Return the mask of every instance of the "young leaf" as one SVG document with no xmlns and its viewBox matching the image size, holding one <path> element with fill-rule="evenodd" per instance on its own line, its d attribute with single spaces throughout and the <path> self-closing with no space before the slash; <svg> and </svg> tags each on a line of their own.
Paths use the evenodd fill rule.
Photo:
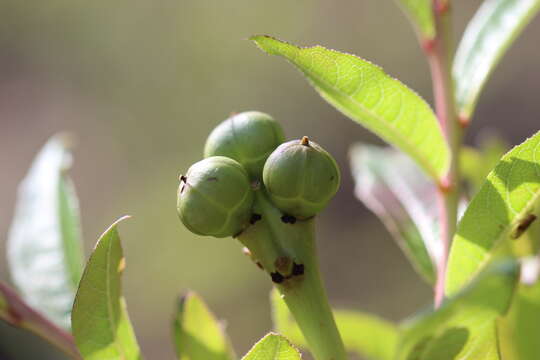
<svg viewBox="0 0 540 360">
<path fill-rule="evenodd" d="M 423 314 L 403 325 L 403 333 L 398 350 L 397 360 L 468 359 L 503 360 L 499 357 L 495 320 L 509 308 L 518 279 L 519 269 L 516 262 L 511 260 L 493 264 L 483 272 L 465 289 L 451 298 L 445 301 L 441 307 L 435 311 Z"/>
<path fill-rule="evenodd" d="M 433 283 L 435 279 L 435 265 L 441 252 L 438 231 L 436 190 L 434 186 L 408 157 L 393 148 L 362 144 L 356 144 L 350 151 L 351 166 L 355 183 L 355 193 L 358 199 L 379 217 L 395 239 L 419 274 L 429 283 Z"/>
<path fill-rule="evenodd" d="M 302 355 L 291 345 L 287 339 L 280 335 L 272 333 L 269 333 L 254 346 L 241 360 L 300 360 Z"/>
<path fill-rule="evenodd" d="M 78 283 L 82 272 L 82 252 L 78 205 L 77 199 L 71 182 L 66 173 L 70 166 L 71 155 L 67 148 L 67 136 L 58 135 L 51 138 L 36 157 L 28 173 L 19 188 L 16 208 L 7 243 L 7 257 L 13 280 L 25 300 L 33 307 L 44 313 L 47 317 L 65 329 L 70 329 L 70 313 Z"/>
<path fill-rule="evenodd" d="M 269 54 L 282 56 L 302 71 L 321 96 L 339 110 L 385 140 L 401 149 L 415 159 L 424 171 L 435 179 L 441 178 L 447 172 L 450 156 L 447 145 L 435 116 L 428 104 L 419 96 L 400 82 L 384 73 L 380 67 L 353 55 L 342 53 L 319 46 L 303 48 L 266 36 L 255 36 L 251 38 L 261 49 Z"/>
<path fill-rule="evenodd" d="M 540 0 L 485 0 L 467 27 L 455 56 L 453 68 L 453 75 L 455 82 L 455 92 L 458 106 L 461 116 L 465 118 L 471 117 L 480 93 L 489 76 L 506 51 L 538 11 L 540 7 Z"/>
<path fill-rule="evenodd" d="M 347 351 L 363 356 L 373 360 L 393 360 L 399 336 L 399 332 L 395 325 L 376 316 L 355 311 L 337 310 L 334 313 L 335 319 Z M 304 348 L 307 348 L 307 344 L 292 316 L 277 290 L 275 288 L 271 293 L 272 316 L 275 330 L 285 335 L 294 343 Z"/>
<path fill-rule="evenodd" d="M 76 343 L 82 355 L 85 360 L 137 360 L 141 359 L 139 348 L 127 313 L 124 299 L 121 294 L 121 275 L 125 267 L 125 261 L 117 228 L 118 223 L 126 217 L 115 222 L 100 238 L 85 268 L 77 293 L 72 313 L 72 326 Z"/>
<path fill-rule="evenodd" d="M 495 254 L 496 248 L 507 240 L 513 241 L 521 236 L 536 219 L 540 197 L 540 131 L 532 137 L 513 149 L 505 155 L 491 173 L 477 195 L 472 200 L 458 226 L 457 232 L 454 238 L 450 254 L 446 282 L 446 293 L 450 295 L 454 294 L 472 278 Z"/>
<path fill-rule="evenodd" d="M 55 325 L 38 312 L 33 309 L 18 296 L 15 291 L 10 288 L 4 283 L 0 282 L 0 319 L 15 327 L 24 329 L 44 339 L 61 350 L 73 359 L 81 359 L 80 355 L 74 342 L 73 337 L 69 333 Z"/>
<path fill-rule="evenodd" d="M 398 3 L 412 22 L 421 40 L 433 39 L 435 36 L 435 28 L 433 16 L 433 6 L 431 0 L 398 0 Z"/>
<path fill-rule="evenodd" d="M 223 330 L 222 325 L 219 323 L 203 301 L 197 294 L 190 292 L 180 299 L 173 324 L 174 337 L 176 348 L 176 352 L 178 360 L 194 360 L 198 359 L 213 360 L 233 360 L 236 358 L 230 342 Z"/>
<path fill-rule="evenodd" d="M 498 320 L 498 331 L 501 344 L 501 353 L 504 359 L 535 360 L 540 359 L 540 343 L 535 335 L 540 333 L 540 281 L 538 281 L 538 271 L 540 267 L 540 263 L 538 258 L 534 259 L 526 259 L 523 265 L 522 272 L 522 282 L 518 287 L 508 314 L 502 319 Z M 536 279 L 529 283 L 531 275 Z M 529 265 L 533 265 L 533 269 L 528 269 Z M 530 270 L 535 273 L 530 275 Z"/>
</svg>

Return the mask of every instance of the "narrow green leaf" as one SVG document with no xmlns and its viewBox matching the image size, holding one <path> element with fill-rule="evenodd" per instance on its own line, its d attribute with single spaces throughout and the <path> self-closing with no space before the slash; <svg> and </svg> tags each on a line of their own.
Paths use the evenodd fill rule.
<svg viewBox="0 0 540 360">
<path fill-rule="evenodd" d="M 141 359 L 139 348 L 127 313 L 124 299 L 121 294 L 121 275 L 125 267 L 125 261 L 117 228 L 118 223 L 127 217 L 123 217 L 113 224 L 100 238 L 87 264 L 82 277 L 73 308 L 72 317 L 73 332 L 77 346 L 85 360 L 136 360 Z"/>
<path fill-rule="evenodd" d="M 231 344 L 222 327 L 203 301 L 197 294 L 190 292 L 180 299 L 173 324 L 174 336 L 177 358 L 180 360 L 195 360 L 199 359 L 212 360 L 231 360 L 236 359 Z"/>
<path fill-rule="evenodd" d="M 7 244 L 7 255 L 12 277 L 23 298 L 33 307 L 44 313 L 51 320 L 66 329 L 70 329 L 70 313 L 75 294 L 82 271 L 82 251 L 79 221 L 78 202 L 71 182 L 66 173 L 70 166 L 71 155 L 66 146 L 67 142 L 66 136 L 57 135 L 51 138 L 36 157 L 28 173 L 19 187 L 16 209 Z"/>
<path fill-rule="evenodd" d="M 282 56 L 302 71 L 321 96 L 343 113 L 415 159 L 426 173 L 436 179 L 441 178 L 448 170 L 450 156 L 447 145 L 433 111 L 421 97 L 397 80 L 389 76 L 379 67 L 358 57 L 317 46 L 304 49 L 267 36 L 255 36 L 251 38 L 261 49 L 269 54 Z"/>
<path fill-rule="evenodd" d="M 540 343 L 535 335 L 540 333 L 540 281 L 538 281 L 538 271 L 540 268 L 540 262 L 538 258 L 525 260 L 522 270 L 522 282 L 519 286 L 507 316 L 498 322 L 498 332 L 501 345 L 501 353 L 504 360 L 536 360 L 540 359 Z M 535 278 L 529 283 L 531 277 Z"/>
<path fill-rule="evenodd" d="M 287 339 L 280 335 L 272 333 L 269 333 L 254 346 L 241 360 L 300 360 L 302 355 L 291 345 Z"/>
<path fill-rule="evenodd" d="M 5 284 L 0 281 L 0 319 L 14 327 L 20 328 L 32 333 L 47 341 L 51 344 L 55 346 L 73 359 L 79 359 L 81 358 L 71 335 L 50 321 L 41 314 L 27 304 L 15 291 Z"/>
<path fill-rule="evenodd" d="M 435 28 L 433 14 L 433 10 L 432 0 L 398 0 L 398 3 L 412 22 L 421 40 L 430 39 L 435 38 Z"/>
<path fill-rule="evenodd" d="M 438 310 L 423 314 L 409 321 L 403 325 L 403 334 L 398 350 L 397 360 L 449 360 L 468 359 L 501 360 L 499 355 L 495 320 L 509 309 L 518 279 L 519 268 L 516 262 L 510 260 L 494 264 L 481 273 L 467 288 L 444 302 Z"/>
<path fill-rule="evenodd" d="M 505 243 L 508 247 L 511 242 L 520 237 L 539 213 L 540 185 L 540 131 L 533 136 L 506 154 L 490 174 L 478 194 L 474 197 L 459 224 L 451 249 L 446 281 L 446 293 L 450 295 L 454 294 L 470 280 L 495 255 L 497 248 Z"/>
<path fill-rule="evenodd" d="M 467 27 L 457 51 L 454 61 L 453 70 L 453 76 L 455 80 L 457 102 L 461 116 L 465 118 L 471 117 L 482 89 L 492 71 L 510 46 L 523 30 L 540 8 L 540 0 L 485 0 Z"/>
<path fill-rule="evenodd" d="M 406 156 L 393 148 L 362 144 L 356 144 L 350 151 L 351 166 L 354 180 L 356 197 L 378 216 L 393 236 L 414 267 L 423 278 L 431 284 L 435 279 L 435 265 L 441 252 L 438 230 L 436 189 L 415 164 Z"/>
<path fill-rule="evenodd" d="M 398 342 L 399 334 L 397 327 L 393 324 L 370 314 L 347 310 L 336 310 L 334 313 L 335 319 L 347 351 L 375 360 L 394 360 L 396 346 Z M 294 343 L 304 348 L 307 348 L 307 344 L 292 316 L 277 290 L 274 289 L 271 293 L 272 316 L 275 330 L 282 333 Z"/>
</svg>

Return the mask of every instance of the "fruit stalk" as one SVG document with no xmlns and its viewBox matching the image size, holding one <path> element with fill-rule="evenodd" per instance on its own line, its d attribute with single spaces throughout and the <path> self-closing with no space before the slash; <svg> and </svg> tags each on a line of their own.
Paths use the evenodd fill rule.
<svg viewBox="0 0 540 360">
<path fill-rule="evenodd" d="M 256 191 L 255 198 L 254 211 L 262 217 L 237 237 L 250 251 L 252 255 L 270 275 L 302 332 L 308 344 L 309 348 L 316 360 L 346 360 L 346 353 L 331 310 L 318 266 L 315 242 L 314 218 L 299 220 L 285 215 L 272 204 L 267 197 L 266 190 L 262 186 Z"/>
</svg>

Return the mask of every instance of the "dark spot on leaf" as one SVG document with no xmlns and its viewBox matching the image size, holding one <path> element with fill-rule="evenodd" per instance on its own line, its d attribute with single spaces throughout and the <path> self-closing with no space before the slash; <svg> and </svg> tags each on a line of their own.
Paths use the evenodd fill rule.
<svg viewBox="0 0 540 360">
<path fill-rule="evenodd" d="M 295 224 L 297 220 L 296 217 L 289 215 L 286 214 L 281 217 L 282 222 L 291 224 Z"/>
<path fill-rule="evenodd" d="M 270 274 L 273 282 L 278 284 L 282 283 L 285 279 L 279 272 L 274 272 Z"/>
<path fill-rule="evenodd" d="M 299 276 L 304 274 L 304 266 L 303 264 L 299 264 L 293 263 L 292 274 L 292 276 Z"/>
<path fill-rule="evenodd" d="M 249 221 L 252 225 L 256 223 L 258 221 L 262 219 L 262 216 L 259 214 L 253 213 L 251 216 L 250 221 Z"/>
<path fill-rule="evenodd" d="M 330 177 L 330 181 L 333 181 L 335 178 L 335 176 L 333 175 Z"/>
<path fill-rule="evenodd" d="M 218 178 L 216 177 L 211 177 L 207 178 L 207 181 L 218 181 Z"/>
<path fill-rule="evenodd" d="M 520 221 L 520 222 L 512 235 L 512 238 L 515 239 L 519 238 L 530 226 L 537 218 L 537 216 L 533 214 L 529 214 L 527 217 Z"/>
</svg>

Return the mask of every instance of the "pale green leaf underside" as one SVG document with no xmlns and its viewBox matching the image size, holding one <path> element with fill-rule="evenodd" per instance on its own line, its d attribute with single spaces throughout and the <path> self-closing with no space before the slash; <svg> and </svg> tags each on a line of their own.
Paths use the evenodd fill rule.
<svg viewBox="0 0 540 360">
<path fill-rule="evenodd" d="M 251 38 L 264 51 L 270 54 L 282 56 L 302 71 L 322 97 L 343 113 L 409 155 L 417 161 L 423 170 L 436 180 L 440 178 L 447 172 L 450 156 L 447 145 L 435 116 L 429 105 L 418 95 L 397 80 L 389 76 L 379 67 L 358 57 L 317 46 L 304 49 L 267 36 L 255 36 Z"/>
<path fill-rule="evenodd" d="M 467 359 L 500 360 L 496 327 L 496 318 L 505 313 L 510 305 L 518 278 L 519 270 L 515 261 L 505 261 L 488 268 L 467 288 L 444 302 L 442 306 L 436 311 L 424 314 L 403 325 L 403 334 L 399 347 L 397 360 L 463 360 Z"/>
<path fill-rule="evenodd" d="M 300 360 L 302 355 L 291 345 L 287 339 L 280 335 L 272 333 L 270 333 L 258 342 L 241 360 Z"/>
<path fill-rule="evenodd" d="M 514 148 L 503 157 L 492 172 L 488 176 L 486 181 L 471 202 L 459 224 L 450 253 L 446 284 L 446 292 L 449 296 L 455 293 L 463 286 L 494 256 L 495 248 L 505 240 L 515 238 L 518 233 L 518 225 L 532 214 L 539 215 L 538 211 L 540 192 L 540 131 L 532 137 Z"/>
<path fill-rule="evenodd" d="M 124 217 L 113 224 L 100 238 L 87 264 L 78 289 L 72 313 L 72 324 L 74 338 L 84 360 L 137 360 L 141 359 L 139 348 L 127 313 L 124 299 L 121 293 L 121 275 L 125 266 L 125 262 L 117 229 L 117 225 Z"/>
<path fill-rule="evenodd" d="M 351 167 L 355 184 L 355 196 L 380 218 L 407 256 L 413 266 L 426 281 L 433 283 L 435 279 L 435 265 L 437 257 L 441 252 L 438 231 L 436 192 L 435 187 L 410 158 L 393 148 L 362 144 L 355 144 L 350 151 Z"/>
<path fill-rule="evenodd" d="M 191 292 L 180 299 L 173 325 L 174 336 L 177 358 L 180 360 L 195 360 L 199 359 L 212 360 L 232 360 L 236 359 L 229 340 L 224 333 L 222 326 L 217 320 L 200 297 L 196 294 Z"/>
<path fill-rule="evenodd" d="M 338 310 L 334 310 L 334 316 L 347 351 L 375 360 L 393 360 L 399 335 L 397 327 L 393 324 L 389 322 L 372 315 L 356 311 Z M 307 348 L 307 344 L 299 328 L 277 290 L 275 288 L 271 293 L 272 316 L 275 330 L 282 333 L 294 343 L 304 348 Z"/>
<path fill-rule="evenodd" d="M 482 88 L 493 70 L 506 51 L 538 11 L 540 7 L 540 0 L 485 0 L 467 27 L 457 51 L 453 67 L 453 76 L 455 80 L 455 91 L 458 107 L 461 114 L 467 118 L 471 117 Z"/>
<path fill-rule="evenodd" d="M 82 252 L 78 205 L 73 186 L 66 173 L 70 166 L 71 155 L 66 146 L 66 137 L 58 135 L 50 139 L 37 156 L 26 176 L 19 186 L 15 214 L 11 227 L 7 244 L 7 257 L 13 281 L 28 304 L 42 312 L 51 320 L 65 329 L 70 329 L 70 313 L 78 284 L 82 271 Z"/>
<path fill-rule="evenodd" d="M 435 29 L 432 6 L 432 0 L 397 0 L 417 30 L 422 39 L 433 39 L 435 35 Z"/>
</svg>

